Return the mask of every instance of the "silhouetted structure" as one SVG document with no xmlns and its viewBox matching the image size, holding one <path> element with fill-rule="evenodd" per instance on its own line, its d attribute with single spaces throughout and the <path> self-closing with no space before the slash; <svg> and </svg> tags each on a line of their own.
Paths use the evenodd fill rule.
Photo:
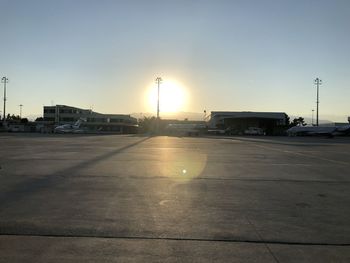
<svg viewBox="0 0 350 263">
<path fill-rule="evenodd" d="M 4 100 L 3 105 L 3 121 L 5 124 L 6 120 L 6 99 L 7 101 L 6 94 L 6 84 L 8 83 L 9 79 L 6 77 L 2 77 L 1 81 L 4 85 L 4 89 L 3 102 Z"/>
<path fill-rule="evenodd" d="M 232 134 L 244 134 L 244 131 L 252 127 L 260 128 L 268 135 L 273 135 L 282 134 L 286 124 L 286 114 L 282 112 L 250 112 L 212 111 L 209 122 L 209 127 L 213 129 L 217 128 L 220 129 L 227 129 Z"/>
<path fill-rule="evenodd" d="M 90 131 L 100 131 L 122 133 L 137 133 L 138 127 L 137 123 L 137 119 L 125 114 L 103 114 L 95 112 L 89 109 L 83 109 L 70 106 L 62 105 L 58 105 L 54 106 L 44 106 L 43 113 L 44 118 L 44 122 L 49 123 L 53 125 L 70 124 L 76 123 L 75 122 L 80 119 L 84 119 L 86 121 L 80 126 L 86 127 Z"/>
<path fill-rule="evenodd" d="M 314 83 L 317 87 L 317 98 L 316 105 L 317 103 L 316 114 L 316 126 L 319 126 L 319 87 L 322 83 L 322 80 L 318 78 L 317 77 L 314 81 Z"/>
</svg>

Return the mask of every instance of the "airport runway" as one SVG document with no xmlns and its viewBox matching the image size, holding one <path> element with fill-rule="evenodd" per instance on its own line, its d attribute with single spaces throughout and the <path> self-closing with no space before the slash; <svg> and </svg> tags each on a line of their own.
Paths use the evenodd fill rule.
<svg viewBox="0 0 350 263">
<path fill-rule="evenodd" d="M 0 262 L 239 262 L 350 262 L 350 138 L 337 138 L 229 137 L 212 138 L 123 136 L 119 135 L 64 135 L 0 134 Z"/>
</svg>

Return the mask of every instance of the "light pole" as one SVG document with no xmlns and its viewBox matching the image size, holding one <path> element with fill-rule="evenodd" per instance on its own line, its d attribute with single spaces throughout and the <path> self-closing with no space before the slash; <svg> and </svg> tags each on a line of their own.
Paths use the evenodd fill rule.
<svg viewBox="0 0 350 263">
<path fill-rule="evenodd" d="M 4 83 L 4 96 L 3 100 L 4 98 L 3 113 L 3 121 L 5 124 L 6 120 L 6 85 L 8 82 L 8 78 L 4 76 L 1 80 L 2 83 Z"/>
<path fill-rule="evenodd" d="M 319 87 L 322 83 L 322 80 L 318 78 L 317 77 L 314 81 L 314 83 L 317 87 L 317 100 L 316 104 L 317 102 L 316 117 L 316 126 L 319 126 Z"/>
<path fill-rule="evenodd" d="M 22 119 L 22 109 L 23 105 L 21 104 L 19 105 L 20 109 L 20 119 Z"/>
<path fill-rule="evenodd" d="M 157 87 L 158 85 L 157 96 L 157 120 L 159 117 L 159 104 L 160 88 L 160 83 L 162 82 L 162 78 L 161 77 L 157 77 L 156 79 Z"/>
<path fill-rule="evenodd" d="M 312 109 L 312 126 L 314 126 L 314 109 Z"/>
<path fill-rule="evenodd" d="M 160 83 L 162 82 L 162 78 L 161 77 L 157 77 L 156 79 L 157 87 L 158 85 L 157 96 L 157 132 L 159 132 L 159 105 L 160 89 Z"/>
</svg>

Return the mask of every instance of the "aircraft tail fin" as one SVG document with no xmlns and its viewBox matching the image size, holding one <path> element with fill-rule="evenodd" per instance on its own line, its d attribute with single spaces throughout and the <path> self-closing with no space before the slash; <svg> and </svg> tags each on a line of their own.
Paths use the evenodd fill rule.
<svg viewBox="0 0 350 263">
<path fill-rule="evenodd" d="M 76 121 L 74 125 L 75 127 L 79 128 L 82 123 L 86 121 L 86 119 L 82 118 L 78 118 L 80 119 Z"/>
</svg>

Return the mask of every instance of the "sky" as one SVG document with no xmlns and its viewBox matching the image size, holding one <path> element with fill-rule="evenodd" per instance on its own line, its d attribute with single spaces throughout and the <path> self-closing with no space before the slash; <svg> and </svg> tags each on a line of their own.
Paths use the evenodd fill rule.
<svg viewBox="0 0 350 263">
<path fill-rule="evenodd" d="M 311 117 L 312 109 L 316 109 L 316 88 L 313 82 L 317 76 L 324 82 L 320 87 L 320 118 L 345 122 L 350 113 L 350 90 L 348 78 L 350 74 L 350 1 L 346 0 L 255 0 L 238 1 L 234 0 L 75 0 L 0 0 L 0 75 L 8 77 L 7 92 L 7 112 L 19 115 L 19 105 L 23 104 L 23 116 L 42 115 L 43 105 L 61 104 L 86 108 L 103 113 L 144 113 L 153 111 L 148 102 L 147 91 L 158 76 L 165 80 L 174 80 L 186 90 L 186 100 L 179 110 L 187 112 L 220 111 L 279 111 L 294 116 Z M 3 85 L 0 89 L 2 99 Z"/>
</svg>

